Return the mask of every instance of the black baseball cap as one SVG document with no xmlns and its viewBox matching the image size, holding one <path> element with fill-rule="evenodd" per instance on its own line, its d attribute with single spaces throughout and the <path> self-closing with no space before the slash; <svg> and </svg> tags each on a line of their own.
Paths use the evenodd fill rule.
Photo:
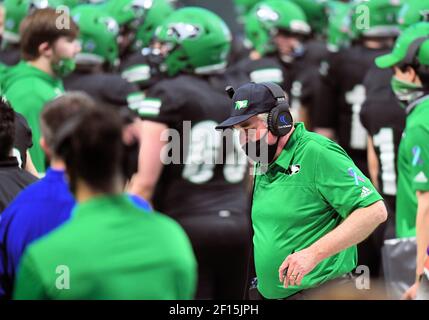
<svg viewBox="0 0 429 320">
<path fill-rule="evenodd" d="M 233 109 L 230 117 L 216 127 L 217 130 L 229 128 L 240 123 L 245 121 L 258 114 L 270 112 L 272 108 L 274 108 L 276 104 L 276 99 L 271 92 L 265 85 L 256 83 L 247 83 L 236 90 L 232 98 L 233 104 Z"/>
</svg>

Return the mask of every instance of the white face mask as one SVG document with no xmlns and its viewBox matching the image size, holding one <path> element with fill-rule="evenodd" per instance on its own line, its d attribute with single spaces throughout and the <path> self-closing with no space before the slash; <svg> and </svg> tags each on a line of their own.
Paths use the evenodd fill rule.
<svg viewBox="0 0 429 320">
<path fill-rule="evenodd" d="M 397 98 L 401 102 L 401 106 L 404 108 L 413 101 L 419 98 L 424 95 L 424 91 L 422 86 L 408 81 L 401 80 L 394 76 L 393 76 L 391 80 L 391 86 L 393 91 Z"/>
</svg>

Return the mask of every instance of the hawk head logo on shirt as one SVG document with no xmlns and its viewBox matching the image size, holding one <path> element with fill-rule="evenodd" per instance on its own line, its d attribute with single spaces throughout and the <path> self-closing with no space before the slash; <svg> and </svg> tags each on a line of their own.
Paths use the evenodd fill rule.
<svg viewBox="0 0 429 320">
<path fill-rule="evenodd" d="M 258 9 L 256 13 L 256 14 L 261 21 L 268 22 L 266 21 L 274 22 L 279 20 L 280 16 L 279 14 L 270 7 L 265 5 L 261 5 Z"/>
<path fill-rule="evenodd" d="M 289 166 L 288 170 L 287 170 L 289 174 L 289 175 L 293 175 L 299 173 L 300 171 L 301 166 L 298 164 L 294 164 L 290 166 Z"/>
<path fill-rule="evenodd" d="M 236 101 L 235 104 L 235 110 L 238 110 L 243 109 L 248 107 L 248 100 L 239 100 L 241 101 Z"/>
</svg>

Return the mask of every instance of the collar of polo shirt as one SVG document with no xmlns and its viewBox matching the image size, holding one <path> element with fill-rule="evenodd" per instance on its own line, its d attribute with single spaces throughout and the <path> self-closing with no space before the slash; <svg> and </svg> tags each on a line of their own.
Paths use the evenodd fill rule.
<svg viewBox="0 0 429 320">
<path fill-rule="evenodd" d="M 305 130 L 304 123 L 296 123 L 294 132 L 290 136 L 284 148 L 278 157 L 274 162 L 270 164 L 269 168 L 275 165 L 279 165 L 286 170 L 288 170 L 295 152 L 298 145 L 297 141 L 298 142 L 302 136 Z"/>
</svg>

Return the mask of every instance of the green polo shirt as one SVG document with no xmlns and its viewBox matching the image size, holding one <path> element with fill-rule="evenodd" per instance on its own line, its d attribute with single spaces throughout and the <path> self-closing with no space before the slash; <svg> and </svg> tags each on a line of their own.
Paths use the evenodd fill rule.
<svg viewBox="0 0 429 320">
<path fill-rule="evenodd" d="M 397 237 L 416 237 L 417 191 L 429 191 L 429 96 L 425 96 L 407 117 L 406 121 L 406 125 L 399 148 L 398 155 L 398 184 L 396 206 L 396 229 Z"/>
<path fill-rule="evenodd" d="M 54 231 L 30 246 L 21 261 L 14 293 L 14 299 L 169 299 L 193 299 L 196 283 L 196 262 L 191 245 L 182 228 L 169 217 L 153 212 L 146 212 L 136 207 L 126 195 L 99 197 L 77 205 L 70 220 Z"/>
<path fill-rule="evenodd" d="M 254 231 L 254 251 L 256 272 L 258 280 L 258 289 L 265 298 L 274 299 L 285 298 L 301 290 L 313 287 L 351 271 L 356 267 L 358 249 L 354 246 L 324 260 L 302 279 L 301 286 L 291 286 L 285 289 L 278 279 L 278 269 L 286 257 L 292 253 L 305 249 L 334 229 L 356 209 L 368 206 L 382 199 L 369 180 L 362 173 L 339 145 L 320 135 L 307 131 L 302 123 L 298 123 L 280 156 L 262 174 L 260 165 L 256 166 L 252 214 L 252 220 Z"/>
</svg>

